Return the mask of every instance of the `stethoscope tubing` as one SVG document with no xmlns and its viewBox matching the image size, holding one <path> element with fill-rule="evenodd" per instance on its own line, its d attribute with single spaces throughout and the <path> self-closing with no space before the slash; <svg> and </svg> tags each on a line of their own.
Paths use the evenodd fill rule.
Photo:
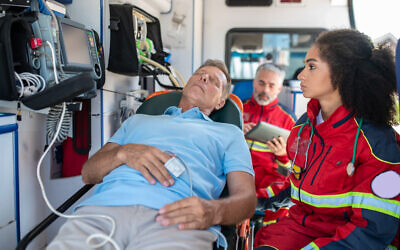
<svg viewBox="0 0 400 250">
<path fill-rule="evenodd" d="M 297 135 L 297 138 L 295 154 L 291 164 L 290 171 L 296 173 L 294 174 L 299 174 L 307 168 L 308 154 L 309 148 L 311 144 L 313 135 L 314 135 L 314 128 L 310 121 L 309 120 L 308 116 L 306 121 L 300 128 Z M 308 141 L 307 148 L 305 154 L 305 163 L 303 167 L 304 168 L 300 168 L 300 172 L 298 173 L 295 172 L 293 167 L 297 157 L 299 146 L 299 142 L 301 138 L 301 133 L 306 125 L 310 125 L 311 129 L 311 133 L 310 137 Z M 353 148 L 353 153 L 351 165 L 354 167 L 356 155 L 357 144 L 359 136 L 363 122 L 363 118 L 360 118 L 356 135 Z"/>
</svg>

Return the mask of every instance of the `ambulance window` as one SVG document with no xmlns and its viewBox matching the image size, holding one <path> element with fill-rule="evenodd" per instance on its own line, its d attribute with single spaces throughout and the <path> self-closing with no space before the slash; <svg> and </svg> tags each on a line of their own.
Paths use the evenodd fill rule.
<svg viewBox="0 0 400 250">
<path fill-rule="evenodd" d="M 304 58 L 308 50 L 311 46 L 317 36 L 323 29 L 259 29 L 236 29 L 231 29 L 226 36 L 226 50 L 225 59 L 231 75 L 234 82 L 242 80 L 254 79 L 256 68 L 260 63 L 271 62 L 281 66 L 286 72 L 286 80 L 292 79 L 297 69 L 304 65 Z"/>
</svg>

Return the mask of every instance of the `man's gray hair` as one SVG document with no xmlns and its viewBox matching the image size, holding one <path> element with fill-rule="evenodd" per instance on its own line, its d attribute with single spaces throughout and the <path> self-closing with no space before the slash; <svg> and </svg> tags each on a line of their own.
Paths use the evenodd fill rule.
<svg viewBox="0 0 400 250">
<path fill-rule="evenodd" d="M 283 70 L 278 66 L 272 63 L 264 63 L 260 65 L 259 65 L 256 71 L 256 76 L 261 71 L 273 72 L 279 75 L 281 79 L 280 84 L 283 84 L 283 82 L 285 78 L 285 71 Z"/>
<path fill-rule="evenodd" d="M 209 66 L 216 67 L 223 72 L 226 78 L 227 82 L 228 83 L 223 86 L 223 98 L 226 99 L 229 97 L 230 93 L 231 85 L 231 81 L 232 81 L 227 68 L 224 62 L 220 60 L 214 59 L 209 59 L 205 61 L 196 71 L 204 67 Z"/>
</svg>

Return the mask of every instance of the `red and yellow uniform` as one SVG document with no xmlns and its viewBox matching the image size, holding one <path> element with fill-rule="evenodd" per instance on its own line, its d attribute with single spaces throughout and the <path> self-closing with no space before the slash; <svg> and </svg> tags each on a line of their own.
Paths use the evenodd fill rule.
<svg viewBox="0 0 400 250">
<path fill-rule="evenodd" d="M 289 160 L 287 156 L 288 155 L 276 157 L 267 146 L 263 143 L 249 139 L 246 139 L 251 153 L 253 166 L 255 173 L 255 182 L 257 194 L 258 197 L 271 197 L 279 193 L 285 185 L 285 182 L 288 182 L 288 178 L 284 175 L 278 172 L 278 166 L 281 165 L 281 167 L 286 168 L 290 167 Z M 278 98 L 275 98 L 269 105 L 259 105 L 252 96 L 250 100 L 244 104 L 244 123 L 252 122 L 257 124 L 262 121 L 290 130 L 295 123 L 294 119 L 289 113 L 286 108 L 278 103 Z"/>
<path fill-rule="evenodd" d="M 388 126 L 380 126 L 364 120 L 360 129 L 355 155 L 354 168 L 351 167 L 355 139 L 361 121 L 341 105 L 327 120 L 320 124 L 316 125 L 316 117 L 320 109 L 319 102 L 312 99 L 308 104 L 307 113 L 299 119 L 288 138 L 287 149 L 290 159 L 294 160 L 294 169 L 298 174 L 290 174 L 291 199 L 295 204 L 289 210 L 289 215 L 272 224 L 267 227 L 260 229 L 256 236 L 255 246 L 268 246 L 279 249 L 383 249 L 390 245 L 399 227 L 400 207 L 399 183 L 400 177 L 400 152 L 397 145 L 393 129 Z M 386 179 L 380 178 L 384 175 L 390 177 Z M 377 185 L 385 179 L 384 185 Z"/>
</svg>

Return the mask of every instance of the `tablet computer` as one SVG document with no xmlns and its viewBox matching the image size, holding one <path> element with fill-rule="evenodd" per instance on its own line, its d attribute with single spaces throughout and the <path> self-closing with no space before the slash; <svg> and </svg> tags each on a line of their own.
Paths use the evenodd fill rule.
<svg viewBox="0 0 400 250">
<path fill-rule="evenodd" d="M 247 138 L 263 142 L 266 142 L 271 140 L 275 137 L 276 138 L 280 136 L 284 137 L 285 142 L 290 133 L 290 130 L 284 129 L 274 125 L 264 122 L 259 122 L 259 123 L 246 133 L 245 136 Z"/>
</svg>

